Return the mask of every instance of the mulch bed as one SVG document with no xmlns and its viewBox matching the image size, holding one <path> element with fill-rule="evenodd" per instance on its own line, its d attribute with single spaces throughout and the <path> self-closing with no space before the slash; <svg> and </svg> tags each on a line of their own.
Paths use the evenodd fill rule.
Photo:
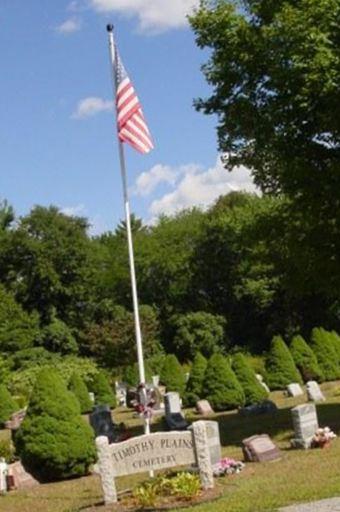
<svg viewBox="0 0 340 512">
<path fill-rule="evenodd" d="M 197 496 L 191 499 L 180 499 L 174 496 L 170 496 L 166 498 L 159 498 L 156 505 L 153 507 L 142 508 L 136 504 L 135 499 L 131 496 L 123 496 L 117 504 L 107 505 L 106 507 L 103 503 L 98 503 L 90 507 L 82 508 L 81 512 L 135 512 L 143 510 L 143 511 L 152 512 L 165 511 L 173 509 L 178 509 L 188 507 L 192 507 L 209 501 L 213 501 L 217 499 L 222 495 L 223 489 L 221 485 L 215 484 L 214 489 L 203 491 Z"/>
</svg>

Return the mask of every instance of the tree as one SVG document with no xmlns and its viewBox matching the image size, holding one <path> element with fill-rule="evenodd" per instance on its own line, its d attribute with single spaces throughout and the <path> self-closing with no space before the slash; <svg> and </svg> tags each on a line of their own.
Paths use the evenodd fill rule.
<svg viewBox="0 0 340 512">
<path fill-rule="evenodd" d="M 316 357 L 313 351 L 301 335 L 298 335 L 293 337 L 289 348 L 295 363 L 297 367 L 305 382 L 309 380 L 315 380 L 320 381 L 324 380 L 323 376 Z"/>
<path fill-rule="evenodd" d="M 93 377 L 90 387 L 91 391 L 95 393 L 95 405 L 108 405 L 113 409 L 116 405 L 116 398 L 112 390 L 107 377 L 102 371 L 98 371 Z"/>
<path fill-rule="evenodd" d="M 185 394 L 184 398 L 187 405 L 193 407 L 199 399 L 203 397 L 203 385 L 205 373 L 207 366 L 207 360 L 200 352 L 196 352 L 195 358 L 194 358 L 190 373 L 190 376 L 186 386 Z"/>
<path fill-rule="evenodd" d="M 10 419 L 10 417 L 17 409 L 18 411 L 18 406 L 5 386 L 2 383 L 0 386 L 0 426 L 3 427 L 5 422 Z"/>
<path fill-rule="evenodd" d="M 244 405 L 245 401 L 245 396 L 242 388 L 235 374 L 232 370 L 228 361 L 222 354 L 217 353 L 212 355 L 208 362 L 207 368 L 205 374 L 203 387 L 207 399 L 215 411 L 219 411 L 237 408 Z"/>
<path fill-rule="evenodd" d="M 310 295 L 324 293 L 336 300 L 340 282 L 340 203 L 339 199 L 340 181 L 339 165 L 340 153 L 340 75 L 338 71 L 339 31 L 339 0 L 302 0 L 298 2 L 288 1 L 249 0 L 230 2 L 223 0 L 204 0 L 190 20 L 199 47 L 210 49 L 210 59 L 203 67 L 204 74 L 213 91 L 210 97 L 196 100 L 197 110 L 218 116 L 218 148 L 225 156 L 225 166 L 230 169 L 243 164 L 250 168 L 257 184 L 266 192 L 285 193 L 290 197 L 291 236 L 290 245 L 297 255 L 295 266 L 301 284 Z M 308 266 L 304 260 L 308 252 Z"/>
<path fill-rule="evenodd" d="M 338 360 L 338 356 L 330 333 L 322 328 L 313 328 L 311 335 L 311 347 L 316 356 L 321 370 L 323 374 L 326 381 L 335 380 L 340 377 L 340 370 Z"/>
<path fill-rule="evenodd" d="M 239 382 L 243 389 L 245 396 L 245 404 L 248 405 L 254 404 L 262 401 L 268 397 L 268 393 L 258 380 L 256 377 L 255 373 L 248 363 L 246 359 L 242 353 L 236 353 L 232 359 L 232 368 Z"/>
<path fill-rule="evenodd" d="M 76 341 L 69 327 L 68 327 L 64 322 L 53 316 L 51 322 L 43 328 L 39 337 L 39 344 L 43 346 L 46 349 L 52 352 L 58 352 L 62 354 L 74 354 L 78 352 L 78 346 Z"/>
<path fill-rule="evenodd" d="M 189 360 L 194 358 L 197 352 L 201 352 L 205 357 L 209 357 L 215 352 L 224 348 L 225 340 L 225 335 L 224 328 L 226 324 L 226 320 L 222 316 L 209 314 L 203 311 L 198 311 L 185 314 L 174 315 L 170 320 L 170 325 L 174 332 L 173 343 L 174 350 L 181 360 Z"/>
<path fill-rule="evenodd" d="M 29 314 L 23 310 L 21 306 L 16 301 L 12 294 L 6 291 L 4 286 L 0 285 L 0 352 L 14 352 L 32 347 L 39 333 L 39 318 L 35 313 Z"/>
<path fill-rule="evenodd" d="M 94 462 L 96 456 L 92 429 L 83 419 L 80 414 L 80 405 L 73 393 L 68 391 L 64 382 L 55 370 L 49 369 L 44 369 L 39 374 L 31 397 L 26 416 L 15 437 L 16 448 L 24 465 L 34 475 L 42 481 L 58 480 L 87 474 L 89 466 Z"/>
<path fill-rule="evenodd" d="M 93 407 L 93 405 L 90 399 L 89 394 L 87 387 L 85 383 L 78 373 L 74 372 L 71 377 L 68 387 L 70 391 L 72 391 L 78 400 L 80 405 L 81 413 L 85 414 L 91 411 Z"/>
<path fill-rule="evenodd" d="M 281 336 L 274 336 L 273 340 L 272 340 L 269 352 L 266 359 L 266 378 L 268 386 L 272 389 L 284 389 L 289 383 L 298 383 L 302 384 L 302 379 L 296 367 L 292 356 L 287 346 Z"/>
<path fill-rule="evenodd" d="M 185 389 L 185 377 L 181 366 L 177 358 L 174 354 L 168 354 L 164 360 L 163 366 L 160 373 L 160 380 L 162 384 L 166 386 L 167 392 L 172 391 L 177 391 L 182 397 Z"/>
</svg>

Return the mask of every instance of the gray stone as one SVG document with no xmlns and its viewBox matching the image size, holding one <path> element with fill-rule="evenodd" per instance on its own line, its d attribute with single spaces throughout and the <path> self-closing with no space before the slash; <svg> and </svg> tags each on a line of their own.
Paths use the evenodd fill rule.
<svg viewBox="0 0 340 512">
<path fill-rule="evenodd" d="M 192 429 L 193 429 L 196 460 L 198 465 L 201 482 L 203 489 L 208 489 L 214 487 L 213 469 L 212 467 L 208 442 L 207 430 L 206 426 L 207 422 L 203 421 L 197 421 L 192 424 Z"/>
<path fill-rule="evenodd" d="M 158 387 L 159 383 L 160 377 L 159 375 L 153 375 L 152 378 L 152 382 L 153 386 Z"/>
<path fill-rule="evenodd" d="M 297 448 L 301 448 L 308 449 L 311 445 L 312 439 L 317 429 L 319 428 L 317 415 L 316 408 L 314 404 L 303 404 L 293 408 L 291 411 L 293 423 L 294 433 L 294 437 L 291 441 L 292 446 Z"/>
<path fill-rule="evenodd" d="M 127 405 L 127 385 L 124 383 L 116 381 L 115 384 L 116 397 L 117 403 L 121 406 L 126 407 Z"/>
<path fill-rule="evenodd" d="M 208 400 L 199 400 L 196 404 L 196 408 L 199 414 L 205 416 L 207 416 L 211 414 L 214 414 L 214 412 Z"/>
<path fill-rule="evenodd" d="M 299 383 L 292 383 L 287 386 L 287 391 L 289 396 L 294 397 L 300 396 L 303 395 L 303 391 Z"/>
<path fill-rule="evenodd" d="M 169 392 L 164 395 L 165 415 L 165 419 L 169 429 L 172 430 L 183 430 L 187 428 L 188 424 L 184 417 L 182 413 L 180 399 L 178 392 Z"/>
<path fill-rule="evenodd" d="M 101 483 L 104 497 L 105 504 L 109 504 L 117 502 L 117 493 L 115 484 L 113 460 L 110 451 L 109 446 L 109 442 L 108 437 L 104 436 L 100 436 L 96 438 L 96 445 L 98 457 L 98 467 L 101 479 Z"/>
<path fill-rule="evenodd" d="M 315 402 L 320 401 L 324 401 L 325 399 L 324 395 L 323 395 L 317 382 L 315 381 L 308 381 L 306 385 L 308 399 Z"/>
<path fill-rule="evenodd" d="M 117 426 L 113 422 L 110 407 L 104 405 L 102 406 L 96 406 L 94 410 L 90 415 L 90 423 L 95 433 L 96 437 L 100 436 L 104 436 L 108 437 L 110 443 L 114 442 L 117 438 L 119 434 Z"/>
<path fill-rule="evenodd" d="M 279 450 L 267 434 L 263 434 L 261 435 L 255 435 L 242 441 L 243 447 L 242 447 L 245 460 L 249 462 L 264 462 L 273 460 L 281 458 L 281 453 Z"/>
<path fill-rule="evenodd" d="M 205 421 L 206 430 L 207 436 L 207 442 L 209 450 L 211 464 L 213 465 L 219 462 L 222 459 L 221 446 L 219 430 L 219 426 L 218 422 L 214 421 Z"/>
<path fill-rule="evenodd" d="M 299 504 L 286 507 L 279 509 L 279 512 L 340 512 L 340 498 L 337 497 L 335 498 L 326 499 L 309 503 Z"/>
</svg>

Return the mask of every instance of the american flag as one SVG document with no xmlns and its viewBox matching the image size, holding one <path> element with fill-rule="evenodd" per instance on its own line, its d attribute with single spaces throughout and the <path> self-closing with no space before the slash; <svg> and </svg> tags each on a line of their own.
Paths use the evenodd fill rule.
<svg viewBox="0 0 340 512">
<path fill-rule="evenodd" d="M 133 86 L 126 72 L 116 48 L 115 54 L 116 56 L 116 80 L 117 86 L 116 95 L 118 134 L 120 141 L 128 143 L 137 150 L 143 153 L 148 153 L 153 147 L 151 136 L 144 117 L 139 100 L 136 94 Z"/>
</svg>

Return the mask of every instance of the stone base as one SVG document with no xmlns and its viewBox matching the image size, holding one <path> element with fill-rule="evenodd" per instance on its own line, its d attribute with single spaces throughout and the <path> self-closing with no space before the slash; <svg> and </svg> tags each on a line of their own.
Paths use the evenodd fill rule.
<svg viewBox="0 0 340 512">
<path fill-rule="evenodd" d="M 291 446 L 294 448 L 301 449 L 308 449 L 311 447 L 312 439 L 312 438 L 305 439 L 299 438 L 294 438 L 289 442 L 291 442 Z"/>
</svg>

